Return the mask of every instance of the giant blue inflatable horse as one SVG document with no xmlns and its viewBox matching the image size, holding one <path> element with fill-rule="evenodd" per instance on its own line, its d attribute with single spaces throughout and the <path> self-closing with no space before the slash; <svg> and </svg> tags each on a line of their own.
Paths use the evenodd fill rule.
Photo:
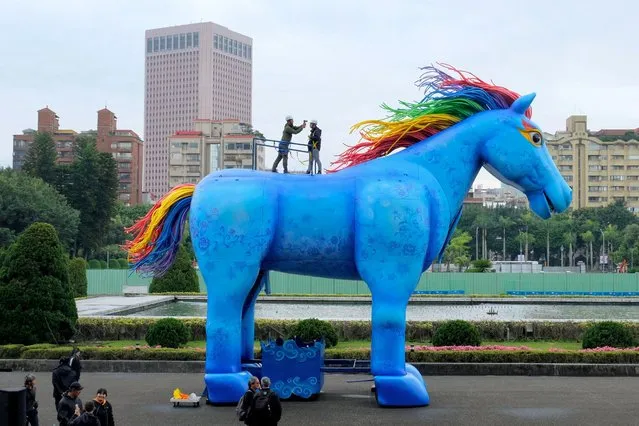
<svg viewBox="0 0 639 426">
<path fill-rule="evenodd" d="M 372 340 L 371 367 L 380 406 L 418 406 L 430 403 L 425 383 L 416 369 L 405 363 L 405 327 L 407 303 L 423 272 L 443 253 L 460 217 L 464 198 L 482 165 L 503 181 L 524 191 L 534 212 L 543 218 L 568 209 L 572 194 L 550 157 L 541 131 L 529 118 L 534 94 L 522 96 L 459 71 L 454 78 L 438 68 L 428 67 L 420 83 L 427 88 L 423 101 L 403 104 L 386 120 L 364 122 L 363 141 L 345 152 L 337 162 L 339 171 L 325 175 L 285 175 L 249 170 L 225 170 L 208 174 L 198 185 L 184 185 L 173 189 L 131 230 L 139 233 L 129 247 L 134 270 L 160 275 L 169 269 L 178 247 L 189 208 L 192 243 L 208 292 L 205 379 L 211 403 L 235 403 L 246 389 L 249 373 L 241 370 L 242 360 L 254 357 L 254 306 L 268 270 L 330 278 L 365 280 L 372 294 Z M 388 156 L 396 147 L 404 150 Z"/>
</svg>

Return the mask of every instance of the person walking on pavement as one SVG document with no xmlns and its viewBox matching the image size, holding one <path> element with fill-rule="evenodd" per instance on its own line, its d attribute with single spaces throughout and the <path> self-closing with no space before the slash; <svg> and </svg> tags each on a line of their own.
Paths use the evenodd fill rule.
<svg viewBox="0 0 639 426">
<path fill-rule="evenodd" d="M 317 166 L 317 174 L 322 174 L 322 165 L 319 156 L 321 145 L 321 135 L 322 131 L 317 125 L 317 120 L 314 119 L 310 121 L 310 127 L 311 131 L 309 135 L 308 149 L 309 153 L 309 165 L 306 173 L 311 174 L 315 165 Z"/>
<path fill-rule="evenodd" d="M 272 167 L 272 172 L 277 173 L 277 168 L 281 160 L 283 160 L 283 165 L 284 173 L 288 173 L 288 162 L 289 146 L 293 135 L 301 132 L 306 126 L 306 119 L 301 126 L 295 126 L 294 123 L 293 117 L 289 115 L 286 118 L 286 124 L 285 124 L 281 140 L 278 147 L 278 155 Z"/>
</svg>

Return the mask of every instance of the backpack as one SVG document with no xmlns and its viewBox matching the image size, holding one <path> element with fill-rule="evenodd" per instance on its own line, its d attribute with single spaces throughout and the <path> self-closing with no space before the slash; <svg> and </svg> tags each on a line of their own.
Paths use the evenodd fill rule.
<svg viewBox="0 0 639 426">
<path fill-rule="evenodd" d="M 270 403 L 271 390 L 261 390 L 254 395 L 251 411 L 251 418 L 262 420 L 268 420 L 272 418 L 272 413 Z"/>
<path fill-rule="evenodd" d="M 244 421 L 246 416 L 246 412 L 242 411 L 242 407 L 244 403 L 244 399 L 246 394 L 244 394 L 240 399 L 236 407 L 236 417 L 237 415 L 239 421 Z"/>
</svg>

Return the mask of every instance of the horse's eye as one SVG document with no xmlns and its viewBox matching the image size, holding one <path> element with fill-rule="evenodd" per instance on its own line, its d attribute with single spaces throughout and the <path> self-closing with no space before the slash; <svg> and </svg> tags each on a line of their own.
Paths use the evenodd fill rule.
<svg viewBox="0 0 639 426">
<path fill-rule="evenodd" d="M 542 140 L 543 140 L 542 135 L 538 132 L 532 132 L 531 134 L 531 138 L 534 144 L 541 144 Z"/>
</svg>

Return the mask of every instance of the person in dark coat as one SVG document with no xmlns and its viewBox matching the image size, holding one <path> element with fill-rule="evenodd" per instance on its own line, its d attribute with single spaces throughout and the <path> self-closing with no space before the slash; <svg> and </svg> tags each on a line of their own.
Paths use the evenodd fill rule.
<svg viewBox="0 0 639 426">
<path fill-rule="evenodd" d="M 322 173 L 322 165 L 319 157 L 320 153 L 321 145 L 321 137 L 322 131 L 317 125 L 317 120 L 314 119 L 310 121 L 310 125 L 311 131 L 309 135 L 308 147 L 309 155 L 309 165 L 306 173 L 310 175 L 315 167 L 318 175 Z"/>
<path fill-rule="evenodd" d="M 57 418 L 60 426 L 68 426 L 72 420 L 74 420 L 82 415 L 82 402 L 79 397 L 83 388 L 77 381 L 69 385 L 69 390 L 63 394 L 62 398 L 59 403 L 57 413 L 58 413 Z"/>
<path fill-rule="evenodd" d="M 264 376 L 261 380 L 261 389 L 257 390 L 253 396 L 253 400 L 249 412 L 249 424 L 253 426 L 276 426 L 281 419 L 282 411 L 281 403 L 277 393 L 270 389 L 271 382 L 269 377 Z"/>
<path fill-rule="evenodd" d="M 39 426 L 39 421 L 37 407 L 38 409 L 38 403 L 36 399 L 36 377 L 32 374 L 26 374 L 25 381 L 24 385 L 26 389 L 26 409 L 27 425 L 34 426 Z"/>
<path fill-rule="evenodd" d="M 278 155 L 272 167 L 272 172 L 277 172 L 277 168 L 281 160 L 283 160 L 283 165 L 284 173 L 288 173 L 288 160 L 289 148 L 293 135 L 301 132 L 306 126 L 306 120 L 304 120 L 303 124 L 299 126 L 294 126 L 294 121 L 292 116 L 287 116 L 281 140 L 278 147 Z"/>
<path fill-rule="evenodd" d="M 260 382 L 258 378 L 253 375 L 249 380 L 248 386 L 247 390 L 241 399 L 241 403 L 238 408 L 238 420 L 243 422 L 247 425 L 253 425 L 250 421 L 250 407 L 252 406 L 253 398 L 254 394 L 259 390 L 260 386 Z"/>
<path fill-rule="evenodd" d="M 114 426 L 113 409 L 111 403 L 107 399 L 107 391 L 104 387 L 97 390 L 94 400 L 95 409 L 94 414 L 99 420 L 101 426 Z"/>
<path fill-rule="evenodd" d="M 84 412 L 78 417 L 72 420 L 69 424 L 69 426 L 102 426 L 99 420 L 94 413 L 95 409 L 95 405 L 93 401 L 88 401 L 84 406 Z"/>
<path fill-rule="evenodd" d="M 80 350 L 74 349 L 69 357 L 65 357 L 61 358 L 58 366 L 53 370 L 52 375 L 53 395 L 55 403 L 56 411 L 63 394 L 68 390 L 71 383 L 75 382 L 79 382 L 81 373 Z"/>
</svg>

